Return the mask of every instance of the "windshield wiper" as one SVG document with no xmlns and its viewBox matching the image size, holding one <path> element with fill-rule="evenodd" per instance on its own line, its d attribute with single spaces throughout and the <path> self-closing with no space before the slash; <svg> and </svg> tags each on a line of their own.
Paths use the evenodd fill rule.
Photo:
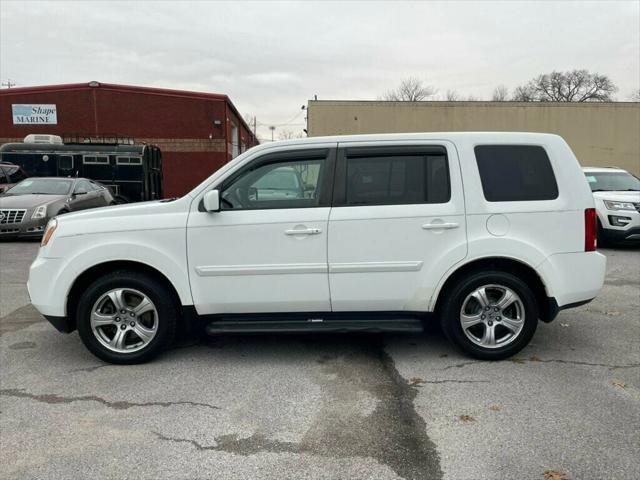
<svg viewBox="0 0 640 480">
<path fill-rule="evenodd" d="M 606 191 L 610 191 L 612 190 L 604 189 L 593 189 L 592 192 L 599 192 Z"/>
</svg>

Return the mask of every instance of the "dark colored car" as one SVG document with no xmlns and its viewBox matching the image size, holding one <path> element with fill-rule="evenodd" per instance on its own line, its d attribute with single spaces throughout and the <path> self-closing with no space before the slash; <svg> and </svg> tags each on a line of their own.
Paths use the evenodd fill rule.
<svg viewBox="0 0 640 480">
<path fill-rule="evenodd" d="M 70 212 L 116 204 L 115 200 L 110 190 L 97 182 L 84 178 L 32 177 L 26 179 L 15 185 L 0 196 L 0 239 L 11 237 L 37 237 L 41 236 L 49 219 L 55 216 Z"/>
<path fill-rule="evenodd" d="M 10 188 L 17 183 L 23 180 L 29 176 L 20 166 L 16 165 L 6 162 L 0 162 L 0 194 L 4 192 Z"/>
<path fill-rule="evenodd" d="M 161 151 L 157 146 L 145 144 L 141 145 L 97 143 L 26 143 L 8 143 L 0 146 L 0 162 L 9 162 L 19 166 L 31 177 L 84 177 L 108 186 L 113 193 L 117 203 L 124 203 L 163 199 L 162 158 Z"/>
</svg>

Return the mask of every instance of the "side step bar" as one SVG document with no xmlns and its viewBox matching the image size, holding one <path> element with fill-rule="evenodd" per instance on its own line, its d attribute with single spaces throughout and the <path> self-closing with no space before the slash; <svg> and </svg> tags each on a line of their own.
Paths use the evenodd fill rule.
<svg viewBox="0 0 640 480">
<path fill-rule="evenodd" d="M 423 333 L 423 324 L 420 318 L 392 318 L 378 319 L 374 318 L 368 319 L 358 318 L 342 319 L 338 318 L 322 319 L 265 319 L 259 320 L 246 318 L 231 319 L 223 317 L 210 323 L 205 328 L 207 334 L 211 335 L 235 333 L 312 333 L 325 332 L 329 333 L 364 332 L 370 333 L 391 332 Z"/>
</svg>

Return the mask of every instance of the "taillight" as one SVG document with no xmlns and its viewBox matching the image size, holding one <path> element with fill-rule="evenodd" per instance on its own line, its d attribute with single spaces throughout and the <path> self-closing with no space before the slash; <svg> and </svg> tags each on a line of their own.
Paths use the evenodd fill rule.
<svg viewBox="0 0 640 480">
<path fill-rule="evenodd" d="M 584 213 L 585 221 L 585 252 L 596 251 L 597 243 L 597 217 L 595 208 L 587 208 Z"/>
</svg>

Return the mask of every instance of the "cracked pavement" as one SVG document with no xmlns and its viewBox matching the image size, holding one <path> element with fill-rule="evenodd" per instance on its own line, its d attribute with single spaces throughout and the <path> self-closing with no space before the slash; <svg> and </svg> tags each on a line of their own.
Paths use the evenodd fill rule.
<svg viewBox="0 0 640 480">
<path fill-rule="evenodd" d="M 0 243 L 0 478 L 189 479 L 303 478 L 314 479 L 439 479 L 466 480 L 506 478 L 542 479 L 544 470 L 562 472 L 570 479 L 595 478 L 640 479 L 640 347 L 640 249 L 602 250 L 609 257 L 606 288 L 592 304 L 562 312 L 553 324 L 540 324 L 532 343 L 514 359 L 497 363 L 471 360 L 454 350 L 434 327 L 424 335 L 244 336 L 205 339 L 192 345 L 180 344 L 150 364 L 126 367 L 104 364 L 85 350 L 76 334 L 60 335 L 30 307 L 25 285 L 27 268 L 38 246 L 33 243 Z"/>
</svg>

